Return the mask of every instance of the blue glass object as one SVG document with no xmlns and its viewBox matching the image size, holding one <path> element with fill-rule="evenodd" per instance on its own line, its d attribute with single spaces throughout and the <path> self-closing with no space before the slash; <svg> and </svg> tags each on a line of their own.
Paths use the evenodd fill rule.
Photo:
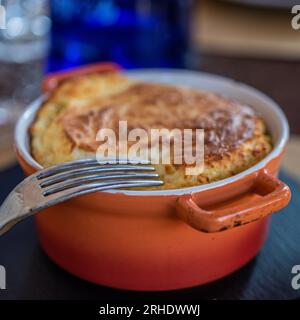
<svg viewBox="0 0 300 320">
<path fill-rule="evenodd" d="M 189 28 L 191 17 L 192 0 L 57 0 L 51 0 L 52 31 L 51 38 L 51 48 L 48 61 L 48 70 L 53 71 L 67 68 L 87 63 L 102 61 L 111 61 L 116 62 L 126 68 L 155 67 L 185 67 L 187 55 L 189 48 Z"/>
</svg>

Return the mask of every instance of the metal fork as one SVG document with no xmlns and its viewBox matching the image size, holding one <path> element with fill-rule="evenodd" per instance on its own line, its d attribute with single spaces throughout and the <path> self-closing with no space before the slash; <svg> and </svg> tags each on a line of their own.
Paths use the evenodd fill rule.
<svg viewBox="0 0 300 320">
<path fill-rule="evenodd" d="M 31 175 L 18 184 L 8 196 L 0 208 L 0 236 L 8 231 L 18 222 L 29 216 L 34 214 L 41 210 L 72 198 L 97 191 L 133 187 L 140 187 L 159 186 L 163 184 L 163 181 L 156 179 L 160 176 L 152 171 L 156 169 L 148 165 L 150 161 L 119 160 L 115 160 L 113 164 L 107 164 L 107 161 L 100 162 L 95 159 L 85 159 L 65 163 L 44 169 Z"/>
</svg>

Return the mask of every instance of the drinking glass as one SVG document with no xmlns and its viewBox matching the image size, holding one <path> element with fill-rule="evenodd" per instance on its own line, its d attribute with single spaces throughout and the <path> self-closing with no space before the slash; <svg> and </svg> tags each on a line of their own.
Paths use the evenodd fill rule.
<svg viewBox="0 0 300 320">
<path fill-rule="evenodd" d="M 52 71 L 76 66 L 97 61 L 111 61 L 116 62 L 127 68 L 156 67 L 168 67 L 179 68 L 187 66 L 190 47 L 190 26 L 193 4 L 193 0 L 66 0 L 50 0 L 52 21 L 51 46 L 48 62 L 48 70 Z"/>
<path fill-rule="evenodd" d="M 43 60 L 46 56 L 49 45 L 49 35 L 51 24 L 49 13 L 48 0 L 2 0 L 0 3 L 0 156 L 0 166 L 5 155 L 12 149 L 13 133 L 13 129 L 16 121 L 20 113 L 28 103 L 40 94 L 39 88 L 43 71 Z"/>
</svg>

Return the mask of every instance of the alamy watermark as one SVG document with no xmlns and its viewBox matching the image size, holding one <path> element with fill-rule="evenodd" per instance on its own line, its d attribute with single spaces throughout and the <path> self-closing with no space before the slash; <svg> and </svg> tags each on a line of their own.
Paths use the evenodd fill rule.
<svg viewBox="0 0 300 320">
<path fill-rule="evenodd" d="M 300 4 L 296 4 L 298 5 L 294 5 L 291 10 L 291 13 L 294 15 L 291 21 L 291 25 L 294 30 L 299 30 L 300 28 Z"/>
<path fill-rule="evenodd" d="M 291 273 L 295 275 L 293 276 L 291 281 L 291 285 L 294 290 L 299 290 L 300 288 L 300 265 L 294 265 L 292 268 Z"/>
<path fill-rule="evenodd" d="M 4 266 L 0 265 L 0 290 L 2 290 L 6 289 L 6 271 Z"/>
<path fill-rule="evenodd" d="M 96 159 L 102 163 L 115 163 L 115 159 L 130 160 L 138 161 L 149 160 L 151 164 L 172 164 L 177 165 L 186 164 L 185 175 L 198 175 L 203 172 L 204 166 L 204 129 L 182 129 L 152 128 L 148 130 L 142 128 L 128 129 L 127 121 L 119 121 L 117 132 L 109 128 L 103 128 L 99 130 L 96 136 L 96 141 L 101 142 L 96 152 Z"/>
</svg>

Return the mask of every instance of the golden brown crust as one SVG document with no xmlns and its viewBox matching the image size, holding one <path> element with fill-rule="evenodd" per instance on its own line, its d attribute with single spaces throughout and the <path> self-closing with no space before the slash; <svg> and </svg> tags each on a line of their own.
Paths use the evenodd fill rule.
<svg viewBox="0 0 300 320">
<path fill-rule="evenodd" d="M 269 153 L 271 149 L 271 142 L 262 119 L 249 107 L 210 92 L 196 90 L 188 88 L 138 82 L 129 79 L 118 73 L 110 74 L 91 74 L 74 78 L 61 84 L 52 94 L 39 110 L 35 121 L 31 128 L 31 148 L 34 158 L 40 163 L 45 166 L 53 165 L 64 161 L 93 156 L 99 145 L 95 138 L 99 128 L 111 128 L 118 132 L 119 120 L 128 120 L 128 130 L 135 128 L 142 128 L 148 131 L 152 128 L 183 129 L 190 129 L 203 128 L 205 133 L 205 168 L 203 173 L 197 176 L 185 176 L 186 165 L 158 165 L 157 168 L 165 182 L 164 188 L 178 188 L 211 182 L 228 177 L 244 170 L 255 164 Z"/>
</svg>

